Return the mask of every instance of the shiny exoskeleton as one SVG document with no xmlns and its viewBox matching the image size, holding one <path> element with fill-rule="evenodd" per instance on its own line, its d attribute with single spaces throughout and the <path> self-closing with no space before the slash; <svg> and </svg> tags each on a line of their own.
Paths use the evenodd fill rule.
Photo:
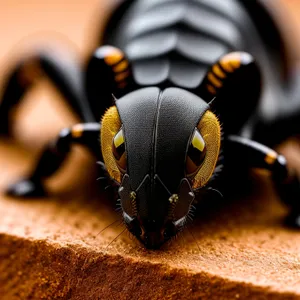
<svg viewBox="0 0 300 300">
<path fill-rule="evenodd" d="M 9 187 L 8 194 L 19 197 L 44 196 L 43 180 L 51 175 L 62 165 L 73 143 L 85 145 L 95 154 L 105 174 L 117 188 L 126 227 L 148 248 L 157 248 L 173 237 L 184 228 L 195 199 L 205 201 L 207 191 L 219 189 L 227 180 L 221 176 L 226 170 L 239 175 L 252 168 L 261 168 L 269 170 L 280 197 L 291 209 L 287 220 L 289 225 L 300 227 L 300 182 L 290 166 L 288 170 L 285 157 L 270 149 L 288 137 L 300 133 L 300 94 L 297 89 L 300 76 L 288 77 L 291 68 L 286 61 L 286 50 L 280 32 L 264 1 L 230 0 L 137 0 L 122 2 L 108 22 L 104 36 L 104 45 L 97 49 L 88 62 L 84 71 L 71 59 L 61 60 L 57 53 L 49 52 L 36 53 L 20 62 L 8 77 L 0 108 L 1 133 L 10 134 L 10 110 L 16 106 L 23 95 L 42 74 L 47 75 L 62 94 L 71 108 L 81 118 L 82 123 L 62 130 L 58 138 L 47 146 L 30 174 Z"/>
</svg>

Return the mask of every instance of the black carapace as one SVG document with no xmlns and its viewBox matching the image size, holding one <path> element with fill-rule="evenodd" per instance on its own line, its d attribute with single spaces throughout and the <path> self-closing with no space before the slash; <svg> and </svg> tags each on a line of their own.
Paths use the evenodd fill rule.
<svg viewBox="0 0 300 300">
<path fill-rule="evenodd" d="M 7 194 L 18 197 L 44 196 L 43 181 L 57 171 L 67 156 L 72 144 L 80 144 L 89 148 L 103 167 L 103 173 L 116 185 L 125 225 L 147 248 L 157 248 L 183 229 L 196 198 L 205 201 L 206 191 L 220 189 L 219 184 L 232 185 L 236 176 L 241 176 L 251 168 L 261 168 L 269 170 L 276 188 L 281 198 L 291 209 L 287 219 L 289 225 L 300 227 L 300 184 L 295 172 L 288 171 L 285 158 L 270 148 L 292 135 L 300 133 L 300 73 L 288 62 L 286 46 L 265 1 L 228 0 L 137 0 L 133 1 L 123 1 L 111 17 L 107 25 L 102 46 L 94 52 L 84 70 L 69 55 L 64 59 L 54 51 L 41 51 L 21 60 L 8 76 L 0 108 L 0 129 L 3 134 L 10 134 L 11 122 L 9 117 L 11 110 L 17 106 L 24 94 L 42 75 L 46 75 L 61 93 L 72 110 L 83 122 L 62 130 L 57 139 L 48 145 L 30 174 L 9 187 Z M 233 176 L 220 177 L 227 169 Z M 287 74 L 295 74 L 292 79 Z"/>
</svg>

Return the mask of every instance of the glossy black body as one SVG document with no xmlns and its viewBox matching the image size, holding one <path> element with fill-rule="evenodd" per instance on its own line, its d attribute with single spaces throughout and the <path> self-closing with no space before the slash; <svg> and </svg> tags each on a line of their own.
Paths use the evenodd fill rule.
<svg viewBox="0 0 300 300">
<path fill-rule="evenodd" d="M 111 20 L 108 24 L 103 43 L 113 45 L 123 50 L 131 63 L 134 80 L 137 87 L 156 86 L 161 88 L 172 87 L 179 87 L 199 95 L 198 88 L 211 65 L 226 53 L 234 51 L 245 51 L 251 54 L 256 60 L 262 73 L 262 94 L 258 102 L 252 107 L 248 107 L 248 103 L 242 99 L 247 95 L 240 95 L 239 103 L 226 103 L 226 113 L 232 109 L 232 117 L 237 110 L 246 106 L 255 121 L 251 122 L 251 127 L 247 126 L 247 113 L 245 113 L 244 122 L 245 136 L 265 142 L 263 137 L 268 135 L 267 144 L 272 145 L 287 137 L 285 133 L 282 137 L 271 135 L 271 130 L 264 134 L 264 124 L 276 123 L 277 118 L 286 118 L 286 113 L 283 117 L 282 109 L 288 101 L 292 102 L 297 84 L 287 77 L 285 57 L 285 47 L 278 28 L 267 8 L 264 1 L 220 0 L 188 0 L 184 1 L 170 0 L 138 0 L 134 1 L 125 1 L 112 16 Z M 294 108 L 300 109 L 299 102 L 294 101 Z M 259 131 L 254 127 L 259 125 Z M 236 134 L 236 127 L 232 131 Z"/>
<path fill-rule="evenodd" d="M 129 63 L 125 73 L 126 82 L 118 81 L 114 61 L 110 63 L 106 56 L 107 49 L 101 46 L 91 57 L 84 71 L 75 61 L 62 63 L 56 53 L 36 53 L 29 59 L 20 62 L 8 77 L 0 109 L 0 132 L 10 134 L 10 122 L 9 113 L 19 102 L 23 95 L 33 84 L 36 78 L 28 78 L 26 71 L 32 64 L 51 80 L 83 123 L 62 131 L 56 140 L 47 146 L 30 174 L 14 184 L 7 191 L 9 195 L 23 197 L 43 196 L 45 192 L 42 181 L 56 172 L 66 158 L 72 144 L 78 143 L 91 149 L 99 161 L 103 173 L 107 176 L 99 141 L 101 126 L 97 123 L 110 105 L 116 105 L 126 141 L 127 166 L 121 182 L 114 182 L 118 189 L 124 221 L 130 231 L 148 248 L 157 248 L 184 228 L 196 193 L 200 192 L 203 201 L 206 191 L 219 189 L 219 182 L 214 180 L 225 168 L 236 176 L 243 175 L 251 168 L 261 168 L 269 170 L 282 200 L 291 207 L 291 212 L 287 218 L 289 225 L 300 227 L 300 182 L 295 173 L 288 170 L 285 158 L 268 147 L 276 145 L 288 137 L 300 132 L 300 77 L 296 69 L 294 78 L 288 78 L 289 66 L 286 62 L 286 50 L 280 33 L 264 1 L 230 0 L 137 0 L 122 2 L 110 18 L 104 36 L 104 44 L 109 44 L 122 50 L 126 57 L 121 60 Z M 222 135 L 221 151 L 211 178 L 205 186 L 193 189 L 185 170 L 186 159 L 192 134 L 207 110 L 214 111 L 222 124 Z M 222 69 L 220 60 L 226 53 L 238 51 L 240 60 L 233 70 L 221 70 L 226 75 L 220 84 L 221 78 L 215 78 L 216 85 L 221 84 L 214 95 L 207 90 L 207 79 L 214 65 Z M 232 185 L 232 177 L 221 177 L 223 187 Z M 113 50 L 116 56 L 120 52 Z"/>
</svg>

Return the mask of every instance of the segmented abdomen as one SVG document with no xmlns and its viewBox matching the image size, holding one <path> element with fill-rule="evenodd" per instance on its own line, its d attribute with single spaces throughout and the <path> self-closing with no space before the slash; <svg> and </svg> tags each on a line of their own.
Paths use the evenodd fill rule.
<svg viewBox="0 0 300 300">
<path fill-rule="evenodd" d="M 139 86 L 149 86 L 153 85 L 161 87 L 175 86 L 187 89 L 192 91 L 197 88 L 207 71 L 208 67 L 215 63 L 221 55 L 234 50 L 246 50 L 250 41 L 245 38 L 246 26 L 246 17 L 243 24 L 242 16 L 246 14 L 237 0 L 137 0 L 132 3 L 126 11 L 120 21 L 113 24 L 111 32 L 107 32 L 106 42 L 121 48 L 125 52 L 132 64 L 133 77 Z"/>
</svg>

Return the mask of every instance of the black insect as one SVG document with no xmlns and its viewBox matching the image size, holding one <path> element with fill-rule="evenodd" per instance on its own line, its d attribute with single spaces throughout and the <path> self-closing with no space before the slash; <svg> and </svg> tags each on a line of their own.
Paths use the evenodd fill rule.
<svg viewBox="0 0 300 300">
<path fill-rule="evenodd" d="M 37 53 L 21 61 L 13 71 L 8 79 L 0 109 L 1 132 L 9 135 L 11 125 L 9 114 L 32 84 L 43 74 L 47 75 L 65 98 L 71 108 L 81 119 L 83 123 L 62 130 L 58 138 L 45 149 L 32 173 L 11 186 L 7 191 L 10 195 L 22 197 L 44 196 L 43 180 L 51 175 L 62 165 L 73 143 L 85 145 L 94 152 L 108 177 L 117 185 L 124 221 L 129 230 L 148 248 L 157 248 L 183 229 L 196 196 L 199 191 L 198 199 L 205 202 L 206 191 L 219 189 L 216 178 L 226 170 L 233 174 L 241 174 L 251 168 L 261 168 L 269 170 L 282 200 L 292 208 L 288 219 L 290 224 L 300 227 L 300 188 L 299 179 L 287 169 L 285 158 L 271 149 L 289 136 L 300 132 L 300 102 L 298 90 L 300 76 L 287 77 L 292 69 L 286 61 L 286 49 L 279 31 L 268 10 L 260 1 L 234 0 L 138 0 L 123 2 L 111 18 L 106 30 L 104 42 L 110 46 L 102 46 L 94 52 L 84 71 L 72 61 L 62 61 L 56 53 Z M 234 185 L 235 177 L 226 176 L 226 185 Z"/>
</svg>

